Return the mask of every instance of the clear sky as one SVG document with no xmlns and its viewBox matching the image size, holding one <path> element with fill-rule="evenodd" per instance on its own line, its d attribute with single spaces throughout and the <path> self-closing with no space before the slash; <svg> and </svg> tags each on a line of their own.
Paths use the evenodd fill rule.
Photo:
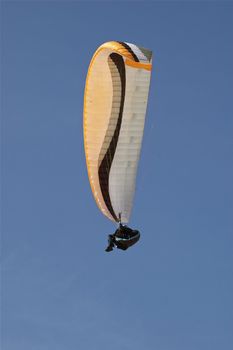
<svg viewBox="0 0 233 350">
<path fill-rule="evenodd" d="M 233 348 L 233 215 L 233 164 L 232 160 L 233 126 L 233 4 L 229 2 L 79 2 L 7 2 L 2 3 L 3 23 L 2 48 L 2 141 L 3 145 L 2 174 L 2 264 L 3 268 L 2 307 L 2 350 L 229 350 Z M 95 50 L 102 43 L 111 40 L 128 41 L 154 50 L 154 63 L 144 138 L 138 177 L 134 207 L 130 224 L 142 232 L 141 242 L 126 252 L 118 251 L 108 254 L 104 252 L 107 235 L 115 230 L 115 226 L 98 211 L 89 186 L 85 164 L 82 129 L 83 94 L 88 65 Z"/>
</svg>

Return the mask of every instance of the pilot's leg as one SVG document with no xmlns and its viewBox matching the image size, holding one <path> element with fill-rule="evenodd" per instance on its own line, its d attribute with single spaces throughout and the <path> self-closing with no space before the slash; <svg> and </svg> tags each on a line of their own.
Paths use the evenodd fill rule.
<svg viewBox="0 0 233 350">
<path fill-rule="evenodd" d="M 114 246 L 114 236 L 113 235 L 109 235 L 108 238 L 108 247 L 104 250 L 107 252 L 109 252 L 113 250 Z"/>
</svg>

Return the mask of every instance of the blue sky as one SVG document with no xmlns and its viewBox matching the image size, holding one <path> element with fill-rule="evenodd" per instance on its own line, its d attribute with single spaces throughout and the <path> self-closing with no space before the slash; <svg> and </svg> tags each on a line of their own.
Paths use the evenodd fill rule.
<svg viewBox="0 0 233 350">
<path fill-rule="evenodd" d="M 230 350 L 233 346 L 232 328 L 233 324 L 233 183 L 232 144 L 233 39 L 232 2 L 87 2 L 18 2 L 2 3 L 3 24 L 2 47 L 2 166 L 2 350 L 139 350 L 143 349 L 174 350 Z M 147 117 L 131 226 L 140 229 L 142 236 L 141 242 L 127 252 L 117 251 L 107 255 L 104 251 L 107 235 L 116 229 L 98 210 L 92 196 L 88 181 L 83 147 L 82 124 L 83 94 L 87 69 L 92 55 L 99 45 L 108 40 L 128 41 L 154 50 L 154 61 Z"/>
</svg>

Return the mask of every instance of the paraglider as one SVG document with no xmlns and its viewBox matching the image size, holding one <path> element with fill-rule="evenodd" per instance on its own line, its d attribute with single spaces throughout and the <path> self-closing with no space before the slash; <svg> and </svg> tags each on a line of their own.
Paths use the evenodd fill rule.
<svg viewBox="0 0 233 350">
<path fill-rule="evenodd" d="M 95 53 L 91 61 L 87 74 L 84 98 L 84 143 L 88 175 L 92 191 L 97 204 L 103 214 L 113 221 L 119 223 L 119 227 L 113 235 L 109 235 L 109 244 L 106 251 L 110 251 L 115 247 L 125 250 L 139 240 L 140 232 L 123 225 L 129 222 L 135 189 L 136 176 L 142 141 L 147 104 L 152 64 L 152 51 L 124 42 L 111 41 L 100 46 Z"/>
</svg>

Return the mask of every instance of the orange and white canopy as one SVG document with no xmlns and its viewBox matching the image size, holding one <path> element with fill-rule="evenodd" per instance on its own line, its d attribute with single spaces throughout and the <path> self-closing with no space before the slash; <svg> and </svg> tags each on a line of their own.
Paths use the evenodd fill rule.
<svg viewBox="0 0 233 350">
<path fill-rule="evenodd" d="M 129 43 L 112 41 L 104 44 L 99 47 L 92 58 L 87 75 L 84 99 L 84 141 L 87 167 L 90 183 L 95 200 L 103 214 L 113 221 L 127 223 L 130 216 L 135 189 L 136 176 L 141 147 L 152 65 L 152 52 L 148 50 Z"/>
</svg>

